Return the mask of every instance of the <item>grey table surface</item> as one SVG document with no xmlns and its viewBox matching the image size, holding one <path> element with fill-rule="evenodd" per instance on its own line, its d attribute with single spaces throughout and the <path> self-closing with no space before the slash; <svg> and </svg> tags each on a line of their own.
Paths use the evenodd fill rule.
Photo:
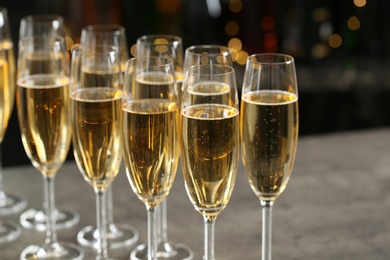
<svg viewBox="0 0 390 260">
<path fill-rule="evenodd" d="M 390 128 L 375 129 L 300 137 L 294 170 L 286 190 L 275 202 L 273 213 L 273 259 L 325 260 L 332 259 L 371 259 L 390 259 Z M 216 254 L 218 259 L 261 259 L 261 208 L 258 200 L 250 188 L 241 163 L 234 191 L 228 205 L 218 218 L 216 224 Z M 77 225 L 66 230 L 58 230 L 58 240 L 77 243 L 76 235 L 79 230 L 88 225 L 96 223 L 95 212 L 95 199 L 93 190 L 83 179 L 74 162 L 66 162 L 56 176 L 56 203 L 58 208 L 72 209 L 80 214 L 80 220 Z M 203 252 L 203 217 L 195 211 L 186 194 L 180 167 L 174 185 L 168 198 L 168 237 L 170 241 L 184 243 L 194 251 L 195 259 L 201 259 Z M 123 167 L 113 185 L 114 199 L 114 223 L 129 224 L 140 233 L 140 244 L 147 240 L 146 208 L 134 195 L 127 180 Z M 5 190 L 28 198 L 28 207 L 41 207 L 43 198 L 42 176 L 30 165 L 19 167 L 11 167 L 4 170 Z M 46 233 L 23 229 L 20 237 L 12 242 L 0 245 L 0 259 L 18 259 L 20 252 L 30 244 L 43 243 Z M 109 252 L 118 259 L 128 259 L 132 246 Z M 94 251 L 84 247 L 85 259 L 94 259 Z M 6 217 L 17 222 L 20 214 Z"/>
</svg>

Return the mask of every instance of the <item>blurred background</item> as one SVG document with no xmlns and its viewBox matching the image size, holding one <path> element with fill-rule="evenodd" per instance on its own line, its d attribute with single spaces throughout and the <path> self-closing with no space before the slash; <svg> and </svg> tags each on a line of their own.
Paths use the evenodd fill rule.
<svg viewBox="0 0 390 260">
<path fill-rule="evenodd" d="M 20 20 L 24 16 L 32 14 L 57 14 L 64 17 L 69 43 L 78 43 L 82 27 L 92 24 L 113 23 L 123 25 L 126 29 L 129 49 L 134 49 L 133 45 L 139 36 L 158 33 L 181 35 L 185 48 L 195 44 L 220 44 L 229 46 L 234 54 L 238 85 L 241 85 L 246 58 L 251 54 L 265 52 L 282 52 L 295 56 L 299 89 L 300 123 L 300 136 L 307 135 L 390 126 L 390 68 L 389 64 L 390 42 L 390 0 L 282 0 L 99 0 L 1 0 L 0 5 L 8 9 L 14 43 L 17 43 Z M 10 166 L 29 162 L 22 146 L 15 108 L 3 144 L 3 166 Z"/>
</svg>

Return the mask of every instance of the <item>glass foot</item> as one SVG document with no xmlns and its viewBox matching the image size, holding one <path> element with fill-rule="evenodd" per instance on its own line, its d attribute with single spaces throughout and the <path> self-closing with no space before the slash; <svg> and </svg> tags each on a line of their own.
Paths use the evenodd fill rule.
<svg viewBox="0 0 390 260">
<path fill-rule="evenodd" d="M 114 249 L 124 247 L 129 247 L 135 244 L 139 239 L 139 233 L 132 227 L 128 225 L 122 224 L 109 224 L 107 231 L 107 239 L 108 245 L 110 249 Z M 83 246 L 88 247 L 97 248 L 97 242 L 98 232 L 96 228 L 92 226 L 87 226 L 77 233 L 77 238 L 78 242 Z"/>
<path fill-rule="evenodd" d="M 14 214 L 19 212 L 24 209 L 27 205 L 27 201 L 24 197 L 6 193 L 4 197 L 0 200 L 0 216 Z"/>
<path fill-rule="evenodd" d="M 75 245 L 68 243 L 62 243 L 58 242 L 51 245 L 45 245 L 41 246 L 33 245 L 29 246 L 23 250 L 20 256 L 20 260 L 43 259 L 53 259 L 60 260 L 64 259 L 71 260 L 69 259 L 75 260 L 79 260 L 83 259 L 84 255 L 83 251 Z"/>
<path fill-rule="evenodd" d="M 165 243 L 160 243 L 158 246 L 157 258 L 161 260 L 165 259 L 172 260 L 192 260 L 194 255 L 191 249 L 185 245 L 184 244 L 168 242 L 163 242 Z M 143 244 L 142 244 L 138 246 L 131 252 L 130 257 L 131 260 L 146 260 L 148 259 L 147 254 L 147 245 Z"/>
<path fill-rule="evenodd" d="M 31 208 L 21 214 L 20 218 L 20 222 L 23 227 L 34 230 L 39 231 L 46 231 L 46 217 L 45 212 L 41 209 L 35 209 Z M 79 215 L 75 211 L 71 210 L 60 210 L 56 209 L 55 213 L 56 225 L 56 229 L 58 230 L 71 227 L 77 224 L 79 220 Z"/>
<path fill-rule="evenodd" d="M 13 241 L 14 240 L 21 235 L 21 227 L 15 223 L 8 221 L 1 221 L 0 224 L 0 244 Z"/>
</svg>

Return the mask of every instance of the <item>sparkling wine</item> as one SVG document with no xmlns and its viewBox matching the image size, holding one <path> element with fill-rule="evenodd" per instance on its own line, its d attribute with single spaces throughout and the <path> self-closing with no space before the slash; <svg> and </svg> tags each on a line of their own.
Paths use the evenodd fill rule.
<svg viewBox="0 0 390 260">
<path fill-rule="evenodd" d="M 179 151 L 179 114 L 177 104 L 168 100 L 156 99 L 142 99 L 140 100 L 131 101 L 123 105 L 124 117 L 124 128 L 123 132 L 124 140 L 124 160 L 126 164 L 128 178 L 131 184 L 133 190 L 140 200 L 151 206 L 155 206 L 168 195 L 174 180 L 176 174 Z"/>
<path fill-rule="evenodd" d="M 8 125 L 9 119 L 11 115 L 14 103 L 15 97 L 15 64 L 13 46 L 12 42 L 7 40 L 7 41 L 0 42 L 0 143 L 3 141 L 4 135 Z"/>
<path fill-rule="evenodd" d="M 241 123 L 242 153 L 243 161 L 249 180 L 250 186 L 258 197 L 263 200 L 273 200 L 282 193 L 286 186 L 292 171 L 294 162 L 298 138 L 298 99 L 295 94 L 283 91 L 271 90 L 263 90 L 246 93 L 242 98 L 241 109 Z"/>
<path fill-rule="evenodd" d="M 73 144 L 75 158 L 79 168 L 85 179 L 89 184 L 96 188 L 101 189 L 107 188 L 119 172 L 122 156 L 122 140 L 121 136 L 122 116 L 121 108 L 122 106 L 122 91 L 117 89 L 100 87 L 101 88 L 88 88 L 80 89 L 71 93 L 72 104 Z"/>
<path fill-rule="evenodd" d="M 44 174 L 49 175 L 55 174 L 65 160 L 68 152 L 71 137 L 70 116 L 69 85 L 69 78 L 61 75 L 55 75 L 40 74 L 18 79 L 17 99 L 18 115 L 23 144 L 27 154 L 35 168 Z"/>
<path fill-rule="evenodd" d="M 218 104 L 195 105 L 185 108 L 182 112 L 182 149 L 181 149 L 183 172 L 186 187 L 188 195 L 196 210 L 209 218 L 216 217 L 219 212 L 224 209 L 230 198 L 233 188 L 235 182 L 239 156 L 239 114 L 237 109 L 232 107 Z"/>
</svg>

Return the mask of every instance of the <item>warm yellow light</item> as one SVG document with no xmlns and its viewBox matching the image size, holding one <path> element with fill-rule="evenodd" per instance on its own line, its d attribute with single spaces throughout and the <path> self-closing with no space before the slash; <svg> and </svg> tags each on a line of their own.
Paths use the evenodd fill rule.
<svg viewBox="0 0 390 260">
<path fill-rule="evenodd" d="M 226 24 L 225 29 L 226 34 L 230 35 L 228 36 L 233 36 L 237 34 L 239 31 L 239 27 L 238 23 L 234 21 L 231 21 Z"/>
<path fill-rule="evenodd" d="M 359 19 L 355 16 L 353 16 L 349 18 L 347 24 L 348 28 L 352 30 L 357 30 L 359 29 L 361 25 Z"/>
<path fill-rule="evenodd" d="M 329 38 L 328 40 L 329 46 L 333 47 L 331 48 L 336 48 L 340 47 L 342 43 L 342 39 L 340 35 L 336 34 L 332 34 Z"/>
<path fill-rule="evenodd" d="M 241 50 L 242 46 L 242 41 L 237 38 L 232 38 L 228 43 L 228 47 L 231 49 L 238 51 L 237 52 Z"/>
<path fill-rule="evenodd" d="M 136 55 L 136 44 L 133 44 L 130 49 L 130 54 L 135 57 Z"/>
<path fill-rule="evenodd" d="M 238 54 L 237 63 L 241 65 L 245 65 L 248 57 L 250 55 L 245 51 L 242 50 L 238 52 Z"/>
<path fill-rule="evenodd" d="M 242 7 L 242 3 L 241 0 L 230 0 L 229 3 L 229 9 L 233 12 L 237 12 L 241 11 Z"/>
<path fill-rule="evenodd" d="M 65 42 L 67 50 L 71 50 L 73 45 L 74 45 L 74 43 L 73 39 L 69 37 L 65 37 Z"/>
<path fill-rule="evenodd" d="M 355 6 L 360 7 L 362 7 L 366 5 L 366 0 L 354 0 L 354 2 Z"/>
</svg>

